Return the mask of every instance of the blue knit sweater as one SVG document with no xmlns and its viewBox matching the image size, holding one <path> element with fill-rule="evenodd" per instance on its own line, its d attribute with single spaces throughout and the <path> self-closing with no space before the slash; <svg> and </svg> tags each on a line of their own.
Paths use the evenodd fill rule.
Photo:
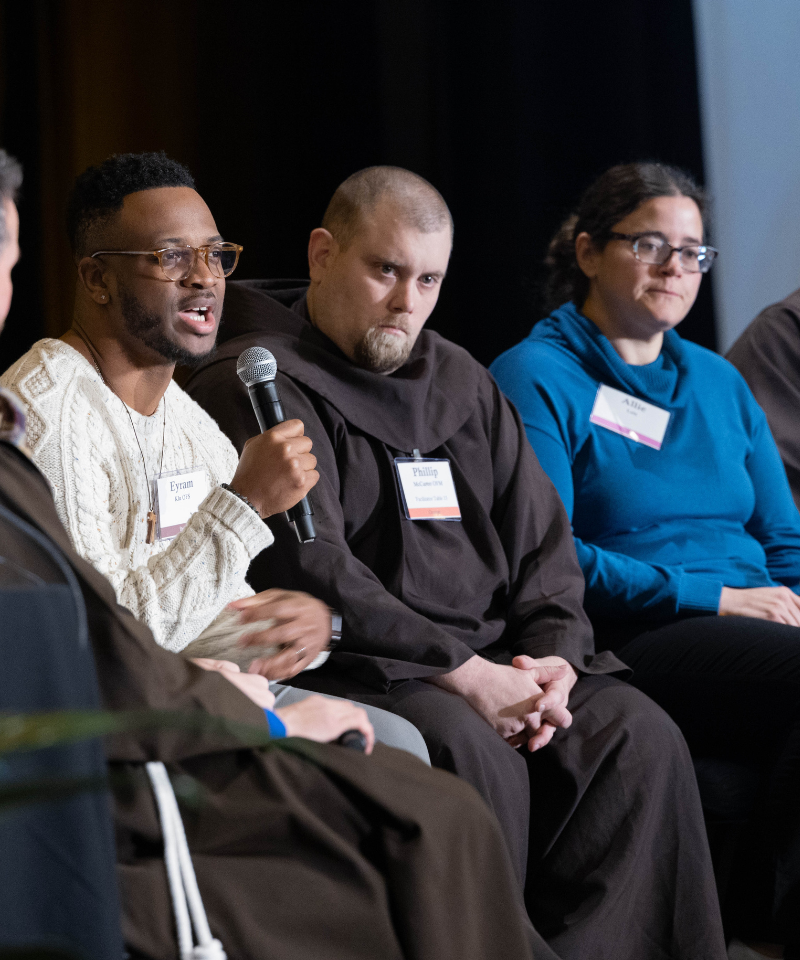
<svg viewBox="0 0 800 960">
<path fill-rule="evenodd" d="M 722 587 L 753 587 L 784 584 L 800 593 L 800 516 L 793 502 L 785 473 L 765 418 L 740 374 L 723 358 L 668 331 L 659 359 L 647 366 L 626 365 L 600 330 L 569 302 L 534 327 L 528 338 L 499 357 L 490 368 L 501 388 L 518 407 L 537 458 L 557 488 L 571 518 L 578 556 L 586 579 L 586 608 L 590 615 L 661 619 L 694 612 L 717 612 Z M 660 451 L 589 422 L 599 384 L 631 394 L 671 412 Z"/>
</svg>

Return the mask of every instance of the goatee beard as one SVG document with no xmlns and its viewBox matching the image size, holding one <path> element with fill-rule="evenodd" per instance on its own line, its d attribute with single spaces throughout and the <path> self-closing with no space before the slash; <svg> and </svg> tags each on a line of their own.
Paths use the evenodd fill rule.
<svg viewBox="0 0 800 960">
<path fill-rule="evenodd" d="M 354 347 L 354 362 L 361 368 L 381 374 L 391 373 L 400 368 L 407 360 L 413 347 L 413 342 L 407 333 L 404 339 L 383 330 L 378 325 L 369 329 L 362 339 Z"/>
<path fill-rule="evenodd" d="M 161 330 L 162 319 L 158 314 L 147 311 L 136 297 L 125 288 L 119 288 L 121 313 L 131 334 L 170 363 L 192 367 L 199 365 L 214 354 L 216 350 L 216 343 L 206 352 L 200 355 L 192 353 L 167 338 Z"/>
</svg>

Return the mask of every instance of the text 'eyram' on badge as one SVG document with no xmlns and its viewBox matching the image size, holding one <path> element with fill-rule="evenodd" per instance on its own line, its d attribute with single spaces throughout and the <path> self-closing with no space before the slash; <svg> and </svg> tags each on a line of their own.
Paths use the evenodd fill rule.
<svg viewBox="0 0 800 960">
<path fill-rule="evenodd" d="M 206 469 L 202 467 L 161 475 L 155 480 L 158 521 L 158 540 L 172 540 L 183 529 L 209 492 L 209 482 Z"/>
</svg>

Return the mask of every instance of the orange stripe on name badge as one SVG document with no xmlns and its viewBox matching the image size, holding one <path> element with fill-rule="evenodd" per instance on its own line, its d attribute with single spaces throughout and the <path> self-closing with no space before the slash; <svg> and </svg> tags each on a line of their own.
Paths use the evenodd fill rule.
<svg viewBox="0 0 800 960">
<path fill-rule="evenodd" d="M 408 509 L 409 519 L 461 519 L 460 509 L 457 507 L 417 507 Z"/>
</svg>

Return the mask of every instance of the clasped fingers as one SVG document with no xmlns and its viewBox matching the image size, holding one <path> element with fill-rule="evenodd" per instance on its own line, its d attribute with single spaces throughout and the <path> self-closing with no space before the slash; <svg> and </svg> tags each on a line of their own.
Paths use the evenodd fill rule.
<svg viewBox="0 0 800 960">
<path fill-rule="evenodd" d="M 557 704 L 542 710 L 541 714 L 542 720 L 553 726 L 566 729 L 572 724 L 572 714 L 564 704 Z"/>
<path fill-rule="evenodd" d="M 537 732 L 527 740 L 527 747 L 530 752 L 535 752 L 548 744 L 552 739 L 555 733 L 555 727 L 548 723 L 543 723 Z"/>
</svg>

